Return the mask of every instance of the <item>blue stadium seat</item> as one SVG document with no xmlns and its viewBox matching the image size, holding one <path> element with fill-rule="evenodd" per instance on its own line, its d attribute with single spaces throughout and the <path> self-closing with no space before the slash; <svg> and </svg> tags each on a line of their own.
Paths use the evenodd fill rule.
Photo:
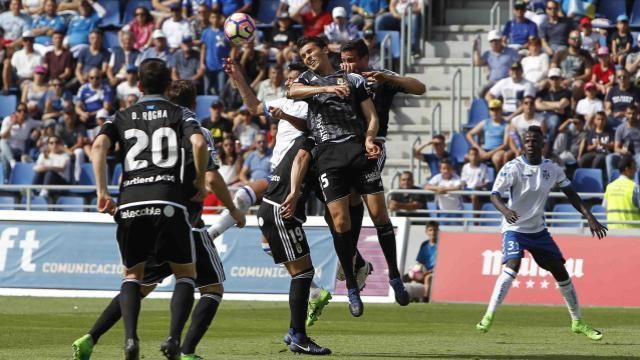
<svg viewBox="0 0 640 360">
<path fill-rule="evenodd" d="M 122 24 L 128 24 L 134 18 L 135 14 L 135 9 L 138 7 L 144 7 L 150 10 L 152 10 L 151 0 L 138 0 L 136 1 L 127 1 L 122 16 Z"/>
<path fill-rule="evenodd" d="M 464 135 L 460 133 L 453 133 L 449 146 L 449 152 L 456 160 L 460 164 L 464 164 L 464 159 L 469 149 L 469 145 Z"/>
<path fill-rule="evenodd" d="M 113 49 L 111 48 L 119 47 L 120 45 L 118 37 L 118 31 L 105 31 L 103 34 L 103 39 L 104 47 L 108 49 Z"/>
<path fill-rule="evenodd" d="M 0 210 L 15 210 L 16 198 L 12 196 L 0 196 Z"/>
<path fill-rule="evenodd" d="M 105 27 L 114 26 L 119 27 L 121 24 L 120 0 L 99 0 L 98 2 L 103 6 L 106 11 L 106 13 L 102 18 L 99 24 L 101 27 Z M 130 1 L 135 2 L 136 1 Z"/>
<path fill-rule="evenodd" d="M 429 210 L 437 210 L 437 205 L 435 201 L 428 201 L 426 204 L 426 209 Z M 434 218 L 438 216 L 436 215 L 438 214 L 430 212 L 429 215 L 429 216 Z"/>
<path fill-rule="evenodd" d="M 605 1 L 599 1 L 597 7 L 596 13 L 599 14 L 608 19 L 614 24 L 616 23 L 616 20 L 619 15 L 627 14 L 626 9 L 626 0 L 607 0 Z"/>
<path fill-rule="evenodd" d="M 55 203 L 58 205 L 64 205 L 70 207 L 56 208 L 60 211 L 65 211 L 80 212 L 84 211 L 83 204 L 84 206 L 84 199 L 79 196 L 60 196 Z"/>
<path fill-rule="evenodd" d="M 122 165 L 119 163 L 115 165 L 112 175 L 110 185 L 119 185 L 120 177 L 122 173 Z"/>
<path fill-rule="evenodd" d="M 97 208 L 96 207 L 97 203 L 97 199 L 96 197 L 92 197 L 89 204 L 90 205 L 92 206 L 87 210 L 90 212 L 97 212 Z"/>
<path fill-rule="evenodd" d="M 278 0 L 262 0 L 259 2 L 259 6 L 256 17 L 257 22 L 263 24 L 270 24 L 274 21 L 276 14 L 280 1 Z"/>
<path fill-rule="evenodd" d="M 576 222 L 551 223 L 552 227 L 582 227 L 581 219 L 582 221 L 582 215 L 570 204 L 556 204 L 553 208 L 553 212 L 560 212 L 573 213 L 571 214 L 564 214 L 552 215 L 552 219 L 577 220 Z"/>
<path fill-rule="evenodd" d="M 396 31 L 385 31 L 381 30 L 376 32 L 376 40 L 379 45 L 383 40 L 388 33 L 391 37 L 391 45 L 386 48 L 387 51 L 391 50 L 392 57 L 399 60 L 401 51 L 400 36 L 400 32 Z"/>
<path fill-rule="evenodd" d="M 16 185 L 31 185 L 33 181 L 34 176 L 33 163 L 29 163 L 17 162 L 12 170 L 9 180 L 9 184 Z M 18 192 L 21 190 L 10 190 L 14 192 Z"/>
<path fill-rule="evenodd" d="M 468 123 L 463 127 L 466 129 L 470 129 L 474 127 L 481 121 L 490 118 L 490 115 L 487 103 L 485 100 L 486 99 L 478 98 L 474 99 L 469 110 Z"/>
<path fill-rule="evenodd" d="M 630 20 L 629 25 L 633 27 L 639 27 L 640 25 L 640 0 L 635 0 L 633 3 L 630 16 Z M 633 39 L 637 39 L 637 34 L 631 34 L 636 37 L 633 37 Z"/>
<path fill-rule="evenodd" d="M 91 163 L 86 163 L 82 165 L 78 185 L 96 185 L 95 176 L 93 172 L 93 167 Z M 92 189 L 72 189 L 71 192 L 73 193 L 82 194 L 93 193 L 96 191 Z"/>
<path fill-rule="evenodd" d="M 574 189 L 578 192 L 600 193 L 604 192 L 604 187 L 602 179 L 603 174 L 601 169 L 577 168 L 574 174 L 573 181 L 572 181 Z"/>
<path fill-rule="evenodd" d="M 620 174 L 619 170 L 615 169 L 614 168 L 611 172 L 611 179 L 608 180 L 609 182 L 610 183 L 616 180 L 620 175 Z"/>
<path fill-rule="evenodd" d="M 197 117 L 197 120 L 200 121 L 210 116 L 210 108 L 213 101 L 218 99 L 218 96 L 214 95 L 201 95 L 196 97 L 196 108 L 195 112 Z"/>
<path fill-rule="evenodd" d="M 497 210 L 493 204 L 489 202 L 490 203 L 484 203 L 481 208 L 481 211 L 496 211 L 497 213 L 490 214 L 486 214 L 484 213 L 480 215 L 480 218 L 485 219 L 497 219 L 497 221 L 492 221 L 480 222 L 481 226 L 500 226 L 501 224 L 502 216 Z"/>
<path fill-rule="evenodd" d="M 48 202 L 46 198 L 39 196 L 32 196 L 30 199 L 30 204 L 31 208 L 28 210 L 33 211 L 48 211 Z M 22 196 L 21 204 L 26 205 L 27 201 L 26 200 L 26 196 Z M 26 207 L 22 207 L 21 209 L 26 209 Z"/>
<path fill-rule="evenodd" d="M 601 205 L 593 205 L 591 208 L 591 212 L 593 213 L 597 220 L 599 220 L 601 222 L 606 221 L 606 209 Z"/>
<path fill-rule="evenodd" d="M 16 95 L 0 95 L 0 122 L 5 117 L 13 113 L 15 110 L 17 103 L 17 99 Z"/>
</svg>

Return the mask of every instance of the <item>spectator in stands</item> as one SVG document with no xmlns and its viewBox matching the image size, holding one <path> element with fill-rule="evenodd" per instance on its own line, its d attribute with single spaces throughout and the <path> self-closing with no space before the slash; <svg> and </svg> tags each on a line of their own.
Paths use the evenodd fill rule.
<svg viewBox="0 0 640 360">
<path fill-rule="evenodd" d="M 435 199 L 440 210 L 463 210 L 462 196 L 451 194 L 449 192 L 463 190 L 464 184 L 458 175 L 454 173 L 454 168 L 451 161 L 448 159 L 443 159 L 440 163 L 440 172 L 431 178 L 424 188 L 432 191 L 436 193 Z M 457 213 L 454 217 L 458 217 Z"/>
<path fill-rule="evenodd" d="M 542 40 L 542 45 L 545 51 L 549 56 L 553 56 L 555 52 L 566 49 L 568 45 L 567 41 L 570 32 L 573 28 L 570 18 L 559 17 L 559 5 L 556 1 L 548 0 L 546 4 L 547 21 L 540 25 L 540 36 Z"/>
<path fill-rule="evenodd" d="M 626 57 L 631 50 L 634 42 L 631 34 L 629 30 L 628 18 L 626 14 L 622 14 L 617 17 L 617 22 L 616 27 L 617 31 L 613 33 L 610 40 L 611 44 L 614 61 L 619 64 L 624 64 Z"/>
<path fill-rule="evenodd" d="M 134 40 L 134 48 L 142 51 L 151 45 L 152 41 L 152 33 L 154 30 L 154 21 L 149 9 L 143 6 L 137 6 L 134 13 L 134 19 L 129 24 L 130 31 L 132 32 Z"/>
<path fill-rule="evenodd" d="M 210 8 L 205 1 L 197 6 L 196 15 L 192 17 L 189 21 L 191 32 L 193 34 L 194 44 L 199 47 L 202 45 L 202 34 L 204 30 L 210 27 L 209 19 L 211 12 Z"/>
<path fill-rule="evenodd" d="M 471 147 L 468 151 L 467 156 L 468 162 L 462 167 L 461 176 L 461 180 L 463 183 L 465 188 L 469 190 L 482 191 L 489 190 L 489 186 L 494 181 L 493 177 L 485 163 L 481 161 L 481 160 L 478 148 Z M 471 195 L 470 197 L 473 208 L 473 210 L 480 211 L 482 205 L 481 201 L 482 197 L 478 195 Z M 474 217 L 479 217 L 479 214 L 474 214 Z"/>
<path fill-rule="evenodd" d="M 180 46 L 183 38 L 187 36 L 191 36 L 191 31 L 189 22 L 184 18 L 182 16 L 182 8 L 180 3 L 171 5 L 171 17 L 166 19 L 163 23 L 161 28 L 166 37 L 168 47 L 173 51 L 177 50 Z"/>
<path fill-rule="evenodd" d="M 75 104 L 75 108 L 81 122 L 89 129 L 95 127 L 96 123 L 96 115 L 97 111 L 103 108 L 109 111 L 112 109 L 113 97 L 112 91 L 109 85 L 103 82 L 102 72 L 97 68 L 92 68 L 89 72 L 87 77 L 89 81 L 80 87 L 77 94 Z"/>
<path fill-rule="evenodd" d="M 46 53 L 46 48 L 52 44 L 52 39 L 51 37 L 55 31 L 65 31 L 66 28 L 64 19 L 57 14 L 57 4 L 56 0 L 44 0 L 44 13 L 37 18 L 33 23 L 31 29 L 32 33 L 35 37 L 35 43 L 41 46 L 43 51 L 39 51 L 43 54 Z"/>
<path fill-rule="evenodd" d="M 24 81 L 33 79 L 33 72 L 36 67 L 42 64 L 43 60 L 42 55 L 34 50 L 34 37 L 29 30 L 22 35 L 23 48 L 15 52 L 11 58 L 11 67 L 5 67 L 3 73 L 3 82 L 4 90 L 8 92 L 10 85 L 17 83 L 20 87 Z M 10 81 L 15 78 L 17 75 L 17 82 Z"/>
<path fill-rule="evenodd" d="M 332 22 L 324 27 L 324 34 L 329 44 L 330 51 L 339 52 L 341 44 L 347 41 L 357 39 L 358 37 L 358 30 L 355 24 L 349 22 L 346 10 L 342 7 L 335 7 L 332 11 L 333 22 Z"/>
<path fill-rule="evenodd" d="M 65 84 L 70 81 L 73 75 L 73 61 L 71 52 L 63 47 L 64 33 L 57 31 L 52 36 L 53 49 L 45 54 L 43 64 L 47 70 L 49 79 L 53 79 L 56 78 L 61 80 Z"/>
<path fill-rule="evenodd" d="M 518 156 L 522 154 L 523 150 L 523 143 L 524 135 L 529 127 L 530 126 L 540 126 L 544 134 L 547 134 L 547 128 L 546 123 L 542 114 L 536 112 L 534 97 L 528 95 L 524 97 L 522 104 L 522 113 L 514 117 L 511 121 L 509 129 L 509 144 L 511 152 Z"/>
<path fill-rule="evenodd" d="M 384 68 L 381 65 L 380 49 L 376 40 L 375 34 L 372 29 L 368 29 L 363 31 L 363 39 L 368 48 L 369 56 L 369 68 Z"/>
<path fill-rule="evenodd" d="M 33 169 L 35 173 L 32 183 L 35 185 L 70 185 L 69 171 L 71 160 L 69 155 L 65 152 L 64 147 L 59 138 L 55 136 L 48 137 L 48 147 L 46 151 L 40 153 Z M 39 196 L 45 197 L 49 195 L 49 191 L 45 189 L 40 191 Z"/>
<path fill-rule="evenodd" d="M 518 62 L 511 63 L 509 74 L 510 76 L 499 81 L 489 89 L 486 95 L 486 100 L 490 101 L 497 98 L 502 98 L 503 104 L 503 110 L 507 117 L 506 119 L 509 121 L 521 112 L 520 104 L 524 97 L 529 96 L 534 97 L 536 92 L 534 84 L 524 78 L 521 64 Z"/>
<path fill-rule="evenodd" d="M 365 30 L 371 27 L 375 17 L 383 14 L 387 11 L 388 5 L 388 0 L 352 0 L 351 3 L 352 16 L 350 20 L 360 30 Z"/>
<path fill-rule="evenodd" d="M 210 108 L 210 117 L 203 119 L 199 119 L 203 127 L 209 129 L 215 141 L 219 143 L 221 142 L 225 134 L 231 134 L 233 130 L 233 123 L 227 118 L 223 116 L 223 104 L 218 98 L 212 101 Z"/>
<path fill-rule="evenodd" d="M 528 42 L 533 38 L 538 38 L 538 29 L 535 23 L 525 17 L 526 3 L 522 0 L 517 0 L 513 6 L 513 18 L 506 23 L 503 29 L 503 43 L 516 50 L 527 48 Z"/>
<path fill-rule="evenodd" d="M 230 51 L 230 47 L 225 38 L 222 26 L 224 20 L 220 13 L 213 11 L 209 17 L 210 27 L 204 30 L 202 34 L 202 51 L 201 49 L 202 62 L 205 67 L 205 94 L 214 94 L 221 95 L 224 86 L 226 81 L 226 75 L 223 69 L 223 59 L 229 56 Z"/>
<path fill-rule="evenodd" d="M 59 78 L 52 78 L 49 82 L 50 87 L 46 94 L 44 104 L 44 113 L 42 119 L 45 120 L 52 120 L 57 121 L 62 115 L 63 109 L 67 106 L 72 105 L 71 94 L 64 90 L 62 82 Z"/>
<path fill-rule="evenodd" d="M 200 52 L 194 49 L 193 39 L 191 35 L 187 35 L 182 39 L 181 48 L 173 54 L 173 65 L 171 69 L 172 80 L 191 80 L 196 86 L 199 92 L 202 93 L 205 70 L 204 64 L 202 64 Z"/>
<path fill-rule="evenodd" d="M 142 61 L 149 58 L 157 58 L 165 61 L 170 66 L 173 62 L 173 56 L 169 50 L 166 37 L 163 31 L 159 29 L 153 31 L 152 37 L 153 41 L 153 46 L 148 48 L 139 56 L 135 66 L 139 66 Z"/>
<path fill-rule="evenodd" d="M 288 12 L 282 12 L 278 17 L 275 25 L 271 32 L 271 43 L 275 45 L 279 50 L 283 50 L 286 47 L 290 46 L 294 44 L 296 39 L 299 37 L 299 33 L 293 27 L 292 21 L 290 17 Z"/>
<path fill-rule="evenodd" d="M 32 132 L 31 141 L 36 137 L 38 138 L 35 141 L 35 146 L 29 150 L 29 156 L 30 160 L 36 161 L 41 153 L 48 151 L 48 138 L 55 136 L 55 130 L 57 123 L 53 120 L 44 122 L 43 130 L 35 129 Z"/>
<path fill-rule="evenodd" d="M 308 6 L 301 6 L 289 12 L 290 15 L 293 20 L 303 25 L 303 36 L 318 36 L 323 34 L 324 26 L 330 24 L 332 21 L 331 13 L 327 11 L 328 0 L 305 0 L 308 4 Z"/>
<path fill-rule="evenodd" d="M 269 67 L 269 78 L 260 82 L 257 93 L 257 97 L 261 102 L 265 102 L 270 100 L 274 100 L 279 98 L 286 97 L 286 91 L 284 87 L 284 79 L 282 66 L 276 64 Z"/>
<path fill-rule="evenodd" d="M 419 216 L 425 214 L 414 213 L 415 210 L 425 209 L 427 198 L 424 194 L 398 193 L 393 193 L 390 197 L 388 204 L 388 209 L 392 211 L 396 211 L 398 216 Z M 411 171 L 404 171 L 400 174 L 399 181 L 399 189 L 412 190 L 421 190 L 420 187 L 415 186 L 413 174 Z"/>
<path fill-rule="evenodd" d="M 606 47 L 600 47 L 597 51 L 597 55 L 598 63 L 594 64 L 592 70 L 592 76 L 591 80 L 595 85 L 597 90 L 602 96 L 606 95 L 609 90 L 614 83 L 615 74 L 615 70 L 610 58 L 609 49 Z"/>
<path fill-rule="evenodd" d="M 66 43 L 74 54 L 79 54 L 82 48 L 89 46 L 89 33 L 98 26 L 101 19 L 106 13 L 106 11 L 98 1 L 90 0 L 82 0 L 79 9 L 79 14 L 74 16 L 70 21 L 68 26 Z"/>
<path fill-rule="evenodd" d="M 407 274 L 403 277 L 405 282 L 415 281 L 424 285 L 424 290 L 421 296 L 424 301 L 428 302 L 430 295 L 430 287 L 437 256 L 437 247 L 439 231 L 439 226 L 437 222 L 433 221 L 430 221 L 426 224 L 425 231 L 427 238 L 420 246 L 416 259 L 416 263 Z"/>
<path fill-rule="evenodd" d="M 213 11 L 216 11 L 220 13 L 225 17 L 227 17 L 232 14 L 236 12 L 246 13 L 250 13 L 252 9 L 252 0 L 219 0 L 216 5 L 215 2 L 212 6 Z"/>
<path fill-rule="evenodd" d="M 22 0 L 11 0 L 9 4 L 9 10 L 1 13 L 0 16 L 0 23 L 5 32 L 4 37 L 6 44 L 15 47 L 21 43 L 22 34 L 26 32 L 30 29 L 32 21 L 31 17 L 21 12 L 22 6 Z"/>
<path fill-rule="evenodd" d="M 102 31 L 98 29 L 94 29 L 89 35 L 89 47 L 82 50 L 78 56 L 76 68 L 76 77 L 81 84 L 85 84 L 89 81 L 88 76 L 91 69 L 96 68 L 100 70 L 101 74 L 106 72 L 110 56 L 109 52 L 103 48 L 103 35 Z"/>
<path fill-rule="evenodd" d="M 537 88 L 542 88 L 546 83 L 546 79 L 549 66 L 549 55 L 542 51 L 540 38 L 533 38 L 529 40 L 528 47 L 528 55 L 521 60 L 521 62 L 523 69 L 524 78 L 529 81 L 535 84 Z"/>
<path fill-rule="evenodd" d="M 245 74 L 247 79 L 253 79 L 250 85 L 255 91 L 261 81 L 267 78 L 267 68 L 268 56 L 264 53 L 255 49 L 254 41 L 250 41 L 243 44 L 239 63 Z"/>
<path fill-rule="evenodd" d="M 519 60 L 519 56 L 516 50 L 503 46 L 500 33 L 494 29 L 488 32 L 488 39 L 491 49 L 484 52 L 481 57 L 479 47 L 479 42 L 475 40 L 473 47 L 473 60 L 476 66 L 482 66 L 487 65 L 489 69 L 488 82 L 484 89 L 480 91 L 483 97 L 488 89 L 500 80 L 508 77 L 510 66 Z"/>
<path fill-rule="evenodd" d="M 632 83 L 637 87 L 640 83 L 640 67 L 640 35 L 638 35 L 636 46 L 634 46 L 629 54 L 626 59 L 625 69 L 627 70 L 630 75 Z"/>
<path fill-rule="evenodd" d="M 621 158 L 618 168 L 620 172 L 620 176 L 606 187 L 603 203 L 607 213 L 607 225 L 609 229 L 636 228 L 640 227 L 638 224 L 616 224 L 611 222 L 628 221 L 640 221 L 640 187 L 633 178 L 637 172 L 637 161 L 629 155 L 626 155 Z"/>
<path fill-rule="evenodd" d="M 592 168 L 601 169 L 606 176 L 606 164 L 605 160 L 607 155 L 614 149 L 613 133 L 607 128 L 607 115 L 602 111 L 598 111 L 593 118 L 592 124 L 593 124 L 592 128 L 588 130 L 588 135 L 582 147 L 582 153 L 578 160 L 578 167 L 583 168 Z"/>
<path fill-rule="evenodd" d="M 266 135 L 262 134 L 255 135 L 255 144 L 254 146 L 255 150 L 249 153 L 244 162 L 243 168 L 239 175 L 241 181 L 245 185 L 252 181 L 263 179 L 268 179 L 270 174 L 271 164 L 270 162 L 272 154 L 271 150 L 268 149 Z"/>
<path fill-rule="evenodd" d="M 502 103 L 499 99 L 494 99 L 489 102 L 490 118 L 479 122 L 477 125 L 466 134 L 466 138 L 470 145 L 477 150 L 481 161 L 491 161 L 498 172 L 503 165 L 513 157 L 513 154 L 509 152 L 508 145 L 508 132 L 507 134 L 508 123 L 502 118 Z M 476 137 L 481 137 L 484 141 L 482 145 L 476 141 Z"/>
<path fill-rule="evenodd" d="M 565 78 L 565 85 L 572 90 L 574 100 L 584 96 L 582 88 L 585 82 L 592 80 L 592 70 L 593 62 L 590 54 L 581 48 L 580 41 L 580 33 L 574 30 L 570 32 L 568 40 L 568 48 L 557 51 L 552 60 L 551 68 L 557 67 L 561 69 Z"/>
<path fill-rule="evenodd" d="M 581 48 L 586 51 L 590 53 L 592 56 L 595 55 L 600 46 L 599 44 L 600 40 L 600 33 L 593 31 L 590 18 L 585 16 L 581 19 L 579 23 L 581 38 Z"/>
<path fill-rule="evenodd" d="M 21 92 L 21 102 L 26 103 L 29 116 L 35 119 L 42 119 L 42 115 L 44 111 L 45 100 L 45 96 L 49 88 L 46 78 L 46 68 L 39 64 L 34 70 L 34 80 L 26 83 Z"/>
<path fill-rule="evenodd" d="M 535 103 L 536 110 L 541 111 L 545 119 L 549 136 L 549 141 L 553 142 L 558 127 L 567 117 L 571 111 L 571 92 L 565 86 L 562 70 L 556 67 L 549 70 L 550 87 L 538 92 Z"/>
<path fill-rule="evenodd" d="M 455 167 L 456 163 L 455 159 L 445 150 L 445 136 L 438 134 L 433 136 L 432 140 L 429 142 L 414 148 L 413 151 L 414 158 L 418 159 L 418 160 L 427 162 L 430 168 L 431 176 L 433 176 L 439 173 L 440 165 L 441 162 L 446 159 Z M 421 151 L 428 146 L 432 146 L 432 154 L 425 154 Z"/>
<path fill-rule="evenodd" d="M 158 19 L 162 19 L 170 15 L 171 10 L 171 6 L 175 4 L 180 4 L 183 2 L 180 0 L 151 0 L 151 4 L 153 9 L 153 15 L 157 17 Z"/>
<path fill-rule="evenodd" d="M 0 130 L 0 158 L 3 166 L 5 181 L 9 178 L 10 173 L 16 161 L 20 161 L 22 157 L 27 158 L 26 149 L 26 142 L 30 137 L 31 132 L 41 126 L 42 122 L 27 117 L 27 105 L 19 102 L 14 113 L 4 118 Z"/>
<path fill-rule="evenodd" d="M 614 169 L 617 169 L 619 160 L 625 155 L 629 155 L 634 157 L 636 164 L 640 162 L 640 121 L 638 118 L 638 107 L 634 104 L 628 106 L 625 112 L 626 121 L 616 128 L 614 139 L 614 152 L 606 156 L 607 178 L 611 181 Z"/>
<path fill-rule="evenodd" d="M 122 82 L 126 80 L 127 76 L 127 70 L 130 66 L 134 66 L 139 56 L 141 55 L 139 51 L 133 47 L 133 37 L 131 32 L 127 31 L 121 31 L 119 34 L 120 47 L 115 47 L 111 49 L 111 54 L 107 68 L 106 74 L 111 86 L 115 87 Z"/>
<path fill-rule="evenodd" d="M 524 16 L 533 21 L 538 27 L 538 31 L 540 34 L 540 28 L 542 24 L 546 22 L 547 18 L 546 12 L 546 0 L 532 0 L 528 2 L 528 8 Z"/>
<path fill-rule="evenodd" d="M 228 135 L 222 142 L 222 148 L 219 153 L 220 163 L 219 173 L 223 178 L 228 186 L 237 185 L 240 181 L 239 175 L 243 167 L 243 157 L 236 152 L 236 145 L 234 139 Z"/>
<path fill-rule="evenodd" d="M 63 122 L 58 124 L 56 128 L 56 135 L 62 143 L 64 149 L 74 160 L 74 180 L 79 181 L 82 165 L 86 162 L 86 158 L 84 150 L 85 146 L 90 144 L 87 134 L 87 128 L 81 123 L 78 120 L 73 106 L 67 106 L 63 112 Z"/>
<path fill-rule="evenodd" d="M 239 110 L 234 122 L 233 133 L 235 138 L 239 140 L 242 153 L 252 149 L 257 143 L 256 139 L 260 132 L 259 127 L 252 122 L 251 116 L 247 107 L 243 105 Z M 266 147 L 266 140 L 265 145 Z"/>
<path fill-rule="evenodd" d="M 234 125 L 235 123 L 235 116 L 237 112 L 241 107 L 243 103 L 242 98 L 235 84 L 235 82 L 228 79 L 224 86 L 220 95 L 220 100 L 222 101 L 225 111 L 225 116 L 229 118 L 234 118 Z"/>
<path fill-rule="evenodd" d="M 401 24 L 401 20 L 407 8 L 411 8 L 410 12 L 412 19 L 411 39 L 412 49 L 411 49 L 414 54 L 418 54 L 419 52 L 421 17 L 421 12 L 420 1 L 412 0 L 390 0 L 389 5 L 389 12 L 377 16 L 375 20 L 375 31 L 400 31 Z"/>
<path fill-rule="evenodd" d="M 587 127 L 590 127 L 591 121 L 593 117 L 596 113 L 604 110 L 604 106 L 602 101 L 597 97 L 598 91 L 595 83 L 591 82 L 587 82 L 584 87 L 584 90 L 587 96 L 577 102 L 575 113 L 584 117 L 586 121 Z"/>
<path fill-rule="evenodd" d="M 25 0 L 23 3 L 23 10 L 22 8 L 23 13 L 27 14 L 35 19 L 45 11 L 44 6 L 46 1 L 42 0 Z"/>
<path fill-rule="evenodd" d="M 553 144 L 553 154 L 557 156 L 558 161 L 560 165 L 575 167 L 577 161 L 580 157 L 583 150 L 582 146 L 588 137 L 588 132 L 585 128 L 585 119 L 581 116 L 575 116 L 577 117 L 569 118 L 562 123 L 558 129 L 558 135 Z"/>
<path fill-rule="evenodd" d="M 627 108 L 632 105 L 637 105 L 640 99 L 640 95 L 630 82 L 629 74 L 623 69 L 618 69 L 616 72 L 616 76 L 617 84 L 614 85 L 607 94 L 605 98 L 605 111 L 609 117 L 609 126 L 614 129 L 620 125 L 625 118 L 625 113 Z"/>
<path fill-rule="evenodd" d="M 126 107 L 127 97 L 132 94 L 140 97 L 142 94 L 138 86 L 138 68 L 134 65 L 131 64 L 126 66 L 126 77 L 125 81 L 121 82 L 116 88 L 116 98 L 118 102 L 119 108 Z"/>
<path fill-rule="evenodd" d="M 99 109 L 96 114 L 96 126 L 92 129 L 86 130 L 87 138 L 88 140 L 84 148 L 85 154 L 89 155 L 89 158 L 91 158 L 90 153 L 91 155 L 91 145 L 93 141 L 97 136 L 100 132 L 101 129 L 104 125 L 106 121 L 112 119 L 107 110 L 103 109 Z M 134 104 L 128 104 L 127 107 L 128 107 Z M 129 96 L 135 97 L 135 95 L 131 95 Z M 137 103 L 137 97 L 136 100 Z"/>
</svg>

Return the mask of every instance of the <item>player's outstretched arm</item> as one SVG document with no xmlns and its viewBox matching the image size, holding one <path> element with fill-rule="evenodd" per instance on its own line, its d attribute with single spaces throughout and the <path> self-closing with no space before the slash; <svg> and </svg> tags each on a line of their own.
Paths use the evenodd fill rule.
<svg viewBox="0 0 640 360">
<path fill-rule="evenodd" d="M 236 85 L 244 103 L 252 115 L 264 115 L 263 105 L 256 96 L 253 90 L 247 82 L 238 65 L 231 58 L 226 58 L 224 61 L 224 70 Z"/>
<path fill-rule="evenodd" d="M 343 98 L 349 96 L 350 92 L 350 88 L 347 84 L 331 86 L 314 86 L 306 85 L 299 83 L 294 83 L 289 89 L 287 95 L 288 98 L 296 100 L 300 100 L 324 93 L 334 93 L 339 96 Z"/>
<path fill-rule="evenodd" d="M 367 123 L 367 129 L 366 133 L 365 146 L 367 153 L 367 157 L 370 159 L 375 159 L 379 157 L 381 150 L 379 146 L 374 143 L 375 136 L 377 135 L 379 126 L 379 121 L 375 107 L 371 98 L 367 98 L 360 103 L 363 114 Z"/>
<path fill-rule="evenodd" d="M 227 186 L 224 180 L 217 170 L 208 170 L 206 174 L 206 181 L 208 189 L 212 191 L 228 210 L 230 214 L 236 222 L 236 226 L 240 228 L 244 227 L 246 223 L 246 215 L 236 207 L 230 194 Z"/>
<path fill-rule="evenodd" d="M 599 240 L 600 239 L 605 238 L 608 228 L 600 223 L 599 223 L 573 188 L 571 185 L 561 188 L 561 189 L 575 209 L 579 211 L 588 221 L 589 227 L 593 236 L 597 236 Z"/>
<path fill-rule="evenodd" d="M 390 74 L 379 71 L 371 71 L 369 72 L 363 72 L 362 75 L 369 80 L 371 80 L 379 83 L 390 82 L 404 89 L 404 91 L 410 94 L 419 95 L 423 95 L 426 91 L 426 87 L 423 83 L 416 79 L 411 77 Z"/>
<path fill-rule="evenodd" d="M 205 175 L 210 154 L 209 153 L 207 143 L 204 137 L 201 133 L 194 133 L 189 138 L 192 145 L 192 150 L 194 161 L 194 165 L 196 173 L 196 177 L 194 181 L 194 185 L 198 192 L 192 199 L 194 201 L 202 201 L 206 195 L 205 180 Z"/>
<path fill-rule="evenodd" d="M 502 198 L 499 193 L 492 193 L 490 197 L 491 202 L 492 202 L 498 211 L 500 211 L 505 218 L 508 223 L 511 224 L 515 223 L 519 219 L 519 215 L 513 210 L 508 208 L 507 205 Z"/>
<path fill-rule="evenodd" d="M 302 182 L 307 173 L 311 157 L 310 153 L 304 149 L 300 149 L 297 154 L 293 162 L 291 172 L 291 189 L 289 194 L 283 203 L 280 210 L 283 217 L 286 218 L 294 217 L 298 200 L 301 194 L 301 190 Z"/>
<path fill-rule="evenodd" d="M 94 173 L 96 181 L 97 208 L 99 212 L 113 214 L 115 211 L 116 207 L 108 191 L 107 184 L 107 169 L 106 160 L 107 154 L 112 144 L 108 136 L 101 134 L 95 139 L 91 150 Z"/>
</svg>

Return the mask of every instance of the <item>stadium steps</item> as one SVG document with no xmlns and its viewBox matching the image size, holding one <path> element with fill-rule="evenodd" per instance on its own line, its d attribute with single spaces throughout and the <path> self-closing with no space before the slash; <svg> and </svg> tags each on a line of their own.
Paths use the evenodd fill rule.
<svg viewBox="0 0 640 360">
<path fill-rule="evenodd" d="M 449 0 L 446 5 L 444 21 L 448 24 L 463 24 L 486 25 L 490 23 L 490 13 L 489 11 L 495 1 L 496 0 L 475 0 L 471 1 L 459 0 Z M 509 1 L 500 0 L 501 12 L 501 17 L 500 21 L 503 25 L 509 18 Z"/>
</svg>

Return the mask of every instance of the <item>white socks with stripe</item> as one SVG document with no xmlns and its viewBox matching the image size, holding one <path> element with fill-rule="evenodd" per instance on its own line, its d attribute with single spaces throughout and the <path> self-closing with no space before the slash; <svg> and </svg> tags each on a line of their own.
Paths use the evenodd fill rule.
<svg viewBox="0 0 640 360">
<path fill-rule="evenodd" d="M 557 282 L 557 284 L 566 304 L 572 320 L 580 320 L 581 316 L 576 292 L 574 287 L 570 279 L 561 282 Z"/>
<path fill-rule="evenodd" d="M 233 202 L 236 207 L 243 212 L 245 212 L 257 201 L 255 192 L 248 186 L 244 186 L 235 192 Z M 226 208 L 221 214 L 219 221 L 207 229 L 208 232 L 212 239 L 214 239 L 231 227 L 235 225 L 236 223 L 235 219 L 231 216 L 229 211 Z"/>
<path fill-rule="evenodd" d="M 499 305 L 503 302 L 511 286 L 517 275 L 518 274 L 514 270 L 507 267 L 503 267 L 501 274 L 499 275 L 494 288 L 487 311 L 487 313 L 493 314 L 496 310 Z"/>
</svg>

